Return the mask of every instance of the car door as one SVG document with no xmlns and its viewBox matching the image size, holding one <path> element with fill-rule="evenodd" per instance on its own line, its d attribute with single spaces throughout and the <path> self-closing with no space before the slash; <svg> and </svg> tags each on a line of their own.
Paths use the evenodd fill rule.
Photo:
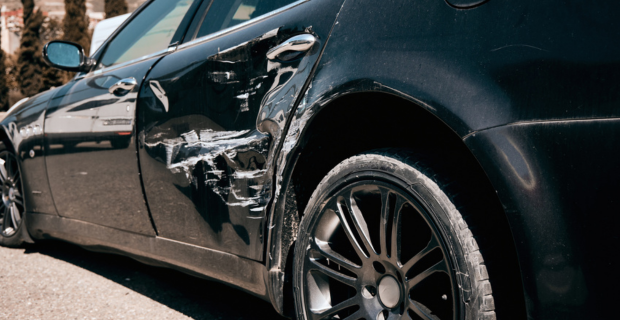
<svg viewBox="0 0 620 320">
<path fill-rule="evenodd" d="M 179 241 L 259 260 L 263 259 L 267 207 L 274 195 L 275 155 L 291 110 L 303 94 L 302 90 L 319 56 L 342 4 L 341 0 L 292 1 L 288 0 L 214 0 L 204 2 L 188 32 L 187 41 L 174 52 L 157 63 L 149 74 L 141 91 L 138 108 L 139 120 L 139 154 L 145 191 L 154 221 L 160 236 Z"/>
<path fill-rule="evenodd" d="M 135 118 L 136 102 L 142 81 L 152 66 L 169 52 L 169 46 L 180 41 L 200 3 L 198 0 L 151 0 L 118 32 L 105 44 L 94 71 L 77 77 L 61 89 L 51 102 L 45 118 L 46 166 L 52 194 L 57 209 L 60 216 L 142 234 L 155 235 L 142 190 L 135 143 Z"/>
</svg>

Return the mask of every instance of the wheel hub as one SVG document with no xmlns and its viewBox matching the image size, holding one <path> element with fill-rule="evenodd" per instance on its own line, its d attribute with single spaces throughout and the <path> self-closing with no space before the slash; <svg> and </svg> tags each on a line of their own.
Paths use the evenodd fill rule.
<svg viewBox="0 0 620 320">
<path fill-rule="evenodd" d="M 390 309 L 394 308 L 399 305 L 402 295 L 401 291 L 401 287 L 398 282 L 394 277 L 390 276 L 384 276 L 380 281 L 378 287 L 378 294 L 379 298 L 383 305 Z"/>
</svg>

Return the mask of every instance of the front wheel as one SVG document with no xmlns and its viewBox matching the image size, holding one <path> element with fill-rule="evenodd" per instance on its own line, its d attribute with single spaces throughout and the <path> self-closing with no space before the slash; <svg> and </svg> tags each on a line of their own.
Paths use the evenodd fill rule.
<svg viewBox="0 0 620 320">
<path fill-rule="evenodd" d="M 26 234 L 27 232 L 24 221 L 25 215 L 24 199 L 22 185 L 22 179 L 18 161 L 14 153 L 3 149 L 0 153 L 0 182 L 2 190 L 0 205 L 0 224 L 1 228 L 0 235 L 0 245 L 11 247 L 19 247 L 29 238 Z"/>
<path fill-rule="evenodd" d="M 494 302 L 486 268 L 475 239 L 453 202 L 425 172 L 429 172 L 416 158 L 416 154 L 401 151 L 395 152 L 382 151 L 355 156 L 342 162 L 323 179 L 311 197 L 305 211 L 295 249 L 294 274 L 295 301 L 298 319 L 343 319 L 354 320 L 423 319 L 427 320 L 466 319 L 495 319 Z"/>
</svg>

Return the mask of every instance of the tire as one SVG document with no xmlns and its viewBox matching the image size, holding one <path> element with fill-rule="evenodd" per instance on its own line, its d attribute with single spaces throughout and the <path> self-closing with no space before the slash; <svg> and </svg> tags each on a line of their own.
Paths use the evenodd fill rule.
<svg viewBox="0 0 620 320">
<path fill-rule="evenodd" d="M 435 173 L 420 160 L 422 156 L 409 151 L 390 149 L 361 154 L 343 161 L 327 174 L 313 193 L 306 207 L 295 246 L 294 271 L 293 277 L 295 305 L 298 319 L 430 319 L 446 319 L 487 320 L 496 319 L 493 295 L 485 264 L 474 237 L 453 201 L 434 180 Z"/>
<path fill-rule="evenodd" d="M 21 247 L 27 242 L 31 242 L 25 226 L 27 217 L 24 205 L 24 195 L 22 183 L 22 177 L 20 167 L 15 154 L 5 148 L 4 144 L 0 144 L 0 167 L 0 183 L 1 187 L 0 212 L 0 245 L 8 247 Z"/>
</svg>

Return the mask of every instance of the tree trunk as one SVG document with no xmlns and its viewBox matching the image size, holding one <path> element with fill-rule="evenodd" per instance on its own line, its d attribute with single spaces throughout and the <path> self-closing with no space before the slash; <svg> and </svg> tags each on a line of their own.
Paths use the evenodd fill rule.
<svg viewBox="0 0 620 320">
<path fill-rule="evenodd" d="M 8 109 L 8 96 L 9 90 L 7 80 L 7 76 L 5 60 L 5 55 L 1 48 L 0 51 L 0 111 L 4 111 Z M 2 40 L 0 33 L 0 44 Z"/>
</svg>

